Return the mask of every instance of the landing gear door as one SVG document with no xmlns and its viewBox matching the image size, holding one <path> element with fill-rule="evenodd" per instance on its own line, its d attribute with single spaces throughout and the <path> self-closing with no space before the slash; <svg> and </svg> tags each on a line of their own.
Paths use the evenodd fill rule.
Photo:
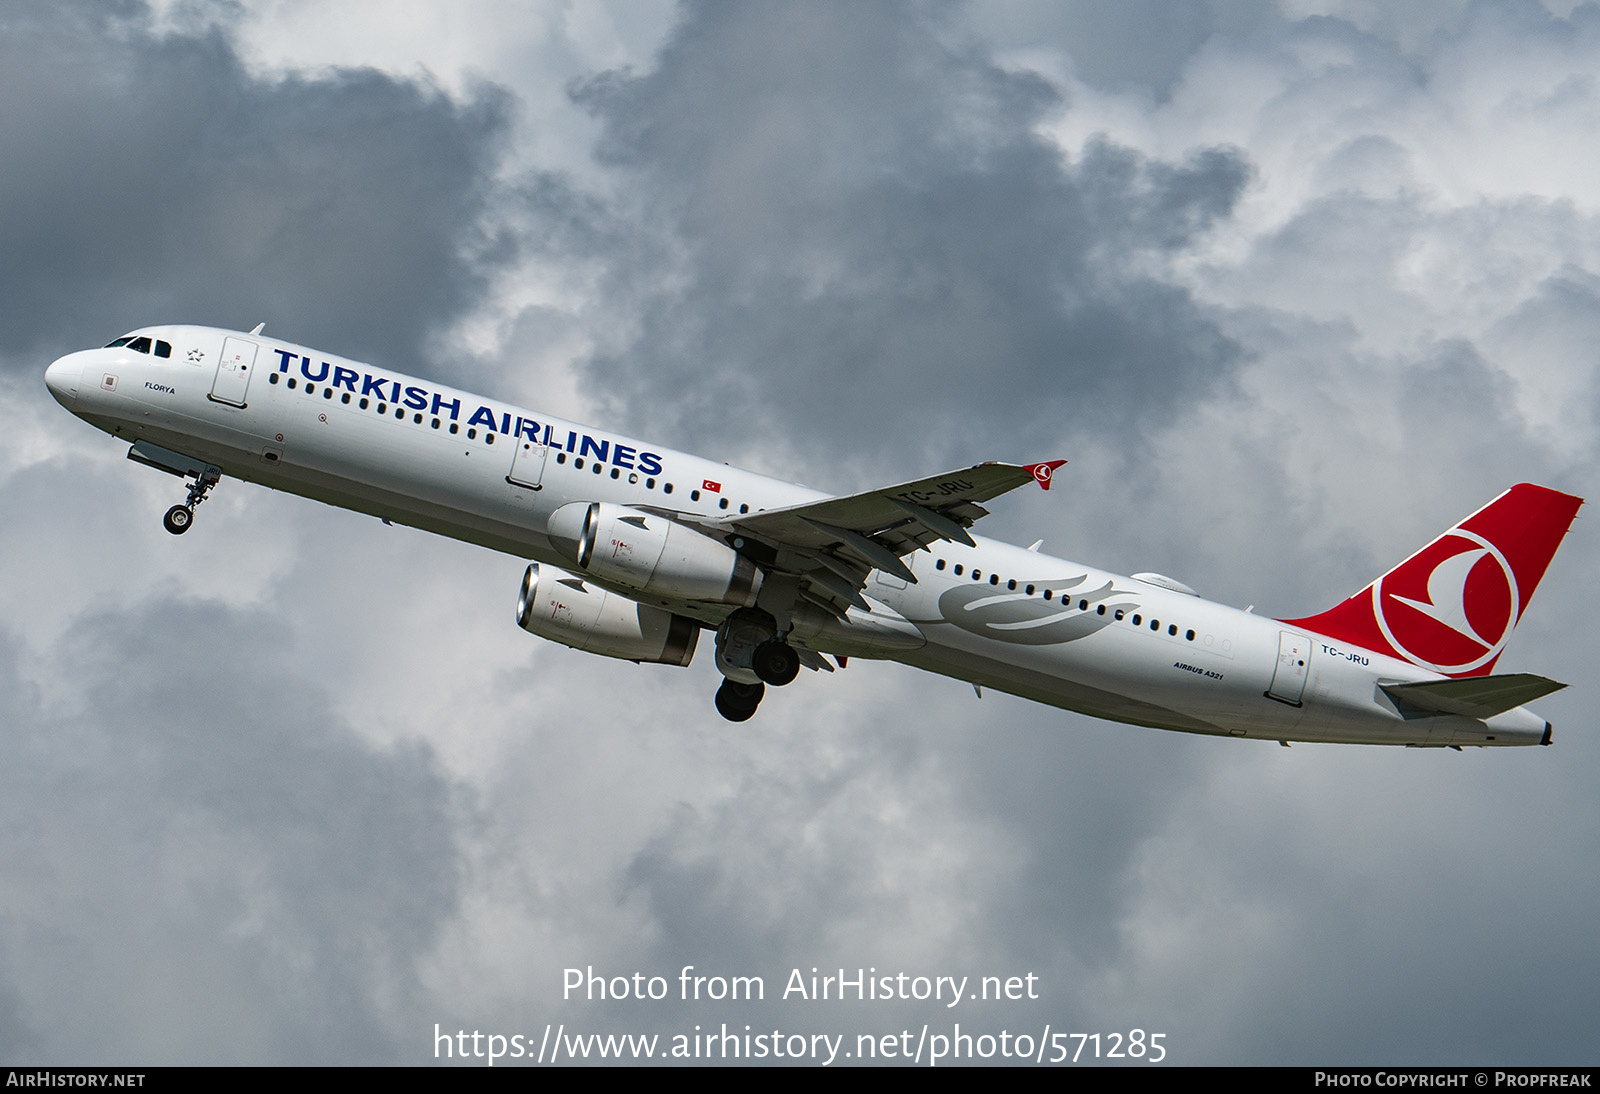
<svg viewBox="0 0 1600 1094">
<path fill-rule="evenodd" d="M 518 444 L 507 479 L 511 484 L 534 490 L 542 489 L 542 477 L 549 450 L 548 446 L 542 445 L 524 438 Z"/>
<path fill-rule="evenodd" d="M 210 396 L 212 400 L 238 407 L 246 406 L 246 395 L 258 348 L 257 344 L 242 338 L 228 337 L 225 341 Z"/>
<path fill-rule="evenodd" d="M 1270 698 L 1295 706 L 1300 706 L 1308 674 L 1311 646 L 1310 640 L 1304 635 L 1288 631 L 1281 631 L 1277 663 L 1271 684 L 1266 694 Z"/>
</svg>

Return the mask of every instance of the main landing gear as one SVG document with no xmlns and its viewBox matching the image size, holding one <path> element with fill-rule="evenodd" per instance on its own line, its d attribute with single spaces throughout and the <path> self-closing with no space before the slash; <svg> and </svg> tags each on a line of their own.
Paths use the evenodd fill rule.
<svg viewBox="0 0 1600 1094">
<path fill-rule="evenodd" d="M 756 711 L 768 685 L 779 687 L 789 684 L 798 676 L 801 664 L 799 653 L 777 634 L 775 620 L 766 612 L 756 609 L 742 609 L 733 613 L 717 631 L 716 663 L 725 678 L 716 695 L 716 709 L 726 719 L 737 722 L 748 720 Z"/>
<path fill-rule="evenodd" d="M 730 679 L 724 679 L 715 696 L 715 704 L 718 711 L 725 719 L 735 722 L 743 722 L 752 717 L 764 695 L 765 687 L 763 683 L 746 684 Z"/>
<path fill-rule="evenodd" d="M 793 681 L 798 675 L 801 665 L 799 654 L 782 639 L 774 638 L 757 646 L 752 657 L 751 669 L 762 682 L 776 686 L 784 686 Z"/>
<path fill-rule="evenodd" d="M 175 505 L 168 510 L 163 519 L 164 526 L 169 533 L 180 536 L 191 527 L 194 519 L 194 511 L 220 479 L 220 473 L 210 468 L 196 476 L 188 491 L 188 496 L 184 504 Z"/>
</svg>

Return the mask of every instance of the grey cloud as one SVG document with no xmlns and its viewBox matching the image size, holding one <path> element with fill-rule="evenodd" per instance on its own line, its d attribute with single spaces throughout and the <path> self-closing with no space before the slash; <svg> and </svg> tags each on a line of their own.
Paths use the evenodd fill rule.
<svg viewBox="0 0 1600 1094">
<path fill-rule="evenodd" d="M 474 236 L 484 197 L 483 172 L 498 152 L 506 104 L 493 92 L 462 106 L 425 87 L 368 70 L 269 81 L 250 77 L 220 34 L 154 36 L 139 4 L 10 4 L 0 16 L 0 93 L 9 105 L 0 122 L 9 165 L 0 181 L 0 251 L 8 257 L 0 281 L 0 345 L 21 359 L 97 344 L 131 327 L 152 322 L 197 322 L 244 328 L 265 320 L 282 336 L 405 367 L 418 365 L 418 345 L 431 329 L 457 312 L 481 280 L 477 267 L 491 244 Z"/>
<path fill-rule="evenodd" d="M 1074 75 L 1092 86 L 1121 91 L 1140 90 L 1159 102 L 1167 101 L 1191 56 L 1216 34 L 1256 33 L 1263 24 L 1276 24 L 1281 18 L 1272 0 L 1200 0 L 1179 4 L 1148 0 L 1109 4 L 1088 0 L 989 0 L 971 7 L 971 17 L 978 28 L 1001 48 L 1043 47 L 1063 50 L 1071 56 Z"/>
<path fill-rule="evenodd" d="M 1600 276 L 1579 268 L 1567 268 L 1544 280 L 1533 293 L 1496 324 L 1485 339 L 1498 355 L 1514 360 L 1513 371 L 1556 377 L 1556 383 L 1574 394 L 1557 441 L 1575 455 L 1565 473 L 1577 479 L 1587 478 L 1600 440 L 1600 371 L 1594 367 L 1594 347 L 1600 343 Z M 1512 393 L 1500 392 L 1499 406 L 1510 407 Z"/>
<path fill-rule="evenodd" d="M 1239 353 L 1184 291 L 1140 273 L 1145 257 L 1183 247 L 1230 211 L 1250 173 L 1240 152 L 1215 148 L 1179 165 L 1156 163 L 1102 140 L 1072 164 L 1032 129 L 1059 100 L 1037 76 L 1003 71 L 979 47 L 925 9 L 858 5 L 785 7 L 693 6 L 649 73 L 608 73 L 575 92 L 606 126 L 602 150 L 673 244 L 666 260 L 615 265 L 606 289 L 636 323 L 634 336 L 598 355 L 589 368 L 596 385 L 616 393 L 616 414 L 650 408 L 652 429 L 750 439 L 776 420 L 810 423 L 812 454 L 843 444 L 854 454 L 921 449 L 908 463 L 1011 454 L 1009 446 L 1057 439 L 1068 431 L 1140 428 L 1230 376 Z M 998 429 L 1009 437 L 1004 454 L 985 435 Z"/>
<path fill-rule="evenodd" d="M 196 602 L 160 601 L 82 619 L 46 656 L 71 666 L 63 679 L 83 685 L 76 697 L 4 687 L 6 733 L 0 737 L 0 823 L 9 832 L 0 867 L 11 900 L 0 933 L 0 979 L 26 999 L 29 1021 L 7 1058 L 36 1062 L 340 1062 L 393 1059 L 396 1012 L 413 1005 L 420 990 L 415 965 L 456 903 L 461 871 L 455 835 L 462 805 L 430 752 L 421 745 L 382 750 L 363 743 L 331 712 L 328 695 L 298 668 L 271 618 Z M 2 651 L 7 673 L 21 656 L 14 645 Z"/>
</svg>

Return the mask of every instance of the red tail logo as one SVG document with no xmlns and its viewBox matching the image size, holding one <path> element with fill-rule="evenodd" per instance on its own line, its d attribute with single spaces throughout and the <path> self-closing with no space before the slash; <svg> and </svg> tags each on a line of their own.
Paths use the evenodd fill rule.
<svg viewBox="0 0 1600 1094">
<path fill-rule="evenodd" d="M 1327 636 L 1399 658 L 1452 677 L 1488 674 L 1502 651 L 1584 499 L 1524 483 L 1509 490 L 1356 595 L 1323 614 L 1289 622 Z"/>
<path fill-rule="evenodd" d="M 1452 532 L 1433 543 L 1373 585 L 1373 607 L 1378 625 L 1390 645 L 1408 660 L 1448 675 L 1467 674 L 1495 658 L 1504 647 L 1521 612 L 1516 577 L 1506 557 L 1490 542 L 1471 533 Z"/>
<path fill-rule="evenodd" d="M 1049 490 L 1051 485 L 1054 470 L 1065 464 L 1065 459 L 1026 465 L 1022 468 L 1034 477 L 1043 490 Z"/>
</svg>

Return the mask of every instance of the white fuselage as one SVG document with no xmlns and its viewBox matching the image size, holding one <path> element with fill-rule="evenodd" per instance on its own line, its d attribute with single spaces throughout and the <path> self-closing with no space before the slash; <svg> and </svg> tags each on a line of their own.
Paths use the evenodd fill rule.
<svg viewBox="0 0 1600 1094">
<path fill-rule="evenodd" d="M 49 367 L 46 382 L 69 410 L 109 434 L 162 447 L 222 469 L 226 474 L 559 567 L 570 565 L 545 533 L 552 512 L 571 502 L 613 502 L 715 518 L 794 505 L 826 497 L 815 490 L 273 339 L 199 327 L 158 327 L 138 331 L 173 347 L 168 358 L 120 347 L 72 353 Z M 975 536 L 975 547 L 944 540 L 907 558 L 915 584 L 875 569 L 864 590 L 875 611 L 923 641 L 891 652 L 834 631 L 796 640 L 820 652 L 886 656 L 920 668 L 1099 717 L 1175 730 L 1273 739 L 1422 745 L 1539 743 L 1547 724 L 1522 707 L 1486 720 L 1460 716 L 1404 717 L 1378 685 L 1442 678 L 1410 664 L 1174 590 Z M 678 603 L 672 608 L 716 627 L 728 608 Z"/>
</svg>

